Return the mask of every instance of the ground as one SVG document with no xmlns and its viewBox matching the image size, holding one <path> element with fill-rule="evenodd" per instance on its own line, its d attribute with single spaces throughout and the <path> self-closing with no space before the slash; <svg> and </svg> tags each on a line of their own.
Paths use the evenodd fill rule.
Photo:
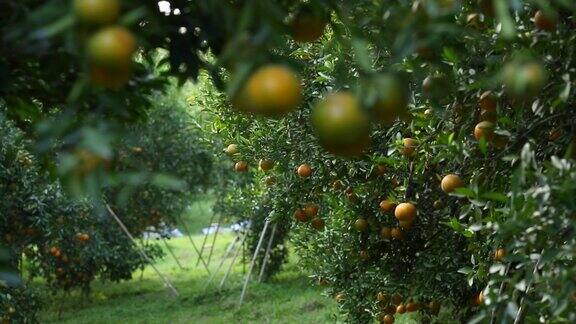
<svg viewBox="0 0 576 324">
<path fill-rule="evenodd" d="M 250 282 L 243 306 L 238 306 L 242 285 L 244 266 L 238 262 L 221 291 L 217 288 L 225 270 L 220 271 L 211 285 L 206 286 L 209 276 L 202 266 L 196 266 L 196 256 L 188 239 L 185 237 L 172 239 L 168 242 L 185 268 L 180 269 L 174 259 L 167 253 L 164 259 L 155 265 L 171 280 L 180 293 L 178 298 L 172 298 L 151 267 L 147 267 L 143 273 L 135 272 L 133 280 L 117 284 L 95 282 L 90 299 L 82 298 L 78 292 L 68 296 L 46 296 L 46 306 L 41 318 L 42 323 L 247 323 L 336 323 L 343 322 L 342 316 L 338 316 L 337 305 L 333 299 L 322 295 L 321 289 L 311 284 L 310 278 L 298 268 L 296 259 L 293 255 L 283 271 L 271 281 L 266 283 Z M 192 207 L 189 213 L 188 226 L 197 245 L 201 245 L 203 237 L 199 230 L 209 223 L 211 214 L 209 210 L 210 200 L 203 200 Z M 210 265 L 211 271 L 215 271 L 228 244 L 234 239 L 234 234 L 218 235 L 214 250 L 213 260 Z M 417 323 L 408 319 L 399 319 L 395 323 Z M 62 313 L 59 319 L 57 310 L 63 299 Z M 229 264 L 230 260 L 226 260 L 225 265 Z"/>
</svg>

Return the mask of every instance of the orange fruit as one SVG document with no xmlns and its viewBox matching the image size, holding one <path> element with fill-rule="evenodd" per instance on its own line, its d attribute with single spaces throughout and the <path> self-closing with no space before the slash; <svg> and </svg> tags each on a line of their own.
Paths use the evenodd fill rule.
<svg viewBox="0 0 576 324">
<path fill-rule="evenodd" d="M 345 294 L 341 292 L 341 293 L 336 294 L 335 299 L 338 303 L 342 303 L 345 299 Z"/>
<path fill-rule="evenodd" d="M 73 6 L 75 15 L 81 23 L 88 25 L 105 25 L 114 23 L 117 19 L 120 13 L 120 2 L 117 0 L 74 0 Z"/>
<path fill-rule="evenodd" d="M 485 136 L 486 140 L 491 141 L 494 137 L 494 124 L 488 121 L 482 121 L 475 126 L 474 133 L 474 137 L 478 140 Z"/>
<path fill-rule="evenodd" d="M 243 161 L 238 161 L 234 166 L 234 170 L 237 172 L 246 172 L 248 170 L 248 166 L 247 162 Z"/>
<path fill-rule="evenodd" d="M 390 124 L 403 115 L 407 113 L 408 97 L 407 87 L 401 83 L 398 78 L 390 74 L 381 74 L 374 79 L 373 83 L 377 91 L 378 97 L 372 109 L 377 120 L 386 124 Z"/>
<path fill-rule="evenodd" d="M 459 176 L 454 174 L 448 174 L 442 179 L 441 184 L 441 189 L 446 193 L 450 193 L 454 191 L 455 189 L 463 186 L 463 184 Z"/>
<path fill-rule="evenodd" d="M 378 164 L 374 170 L 374 171 L 377 176 L 381 176 L 385 174 L 386 170 L 387 169 L 385 165 L 384 165 Z"/>
<path fill-rule="evenodd" d="M 381 238 L 386 239 L 390 239 L 392 237 L 391 230 L 389 227 L 382 227 L 381 231 L 380 229 L 380 234 Z"/>
<path fill-rule="evenodd" d="M 542 30 L 550 32 L 555 30 L 556 28 L 556 20 L 552 17 L 547 16 L 541 11 L 539 10 L 535 13 L 534 18 L 534 23 L 536 28 Z"/>
<path fill-rule="evenodd" d="M 295 219 L 301 222 L 307 222 L 309 219 L 305 212 L 301 209 L 296 209 L 293 215 Z"/>
<path fill-rule="evenodd" d="M 130 69 L 132 58 L 136 50 L 136 41 L 131 32 L 123 27 L 117 26 L 109 26 L 99 31 L 90 38 L 88 42 L 87 53 L 92 66 L 105 69 L 108 71 L 125 71 Z"/>
<path fill-rule="evenodd" d="M 320 231 L 324 230 L 325 226 L 325 221 L 322 219 L 318 217 L 312 218 L 311 225 L 315 230 Z"/>
<path fill-rule="evenodd" d="M 419 310 L 419 304 L 415 302 L 408 302 L 406 305 L 406 312 L 414 312 L 418 310 Z"/>
<path fill-rule="evenodd" d="M 232 156 L 238 153 L 238 148 L 236 144 L 229 144 L 224 150 L 224 151 L 227 155 Z"/>
<path fill-rule="evenodd" d="M 483 110 L 480 113 L 480 121 L 488 121 L 494 123 L 497 121 L 497 114 L 494 110 L 494 112 Z"/>
<path fill-rule="evenodd" d="M 403 141 L 403 148 L 402 152 L 404 156 L 410 158 L 414 156 L 416 152 L 417 141 L 411 138 L 404 138 Z"/>
<path fill-rule="evenodd" d="M 385 324 L 393 324 L 395 320 L 394 317 L 394 316 L 388 314 L 386 315 L 382 318 L 382 323 Z"/>
<path fill-rule="evenodd" d="M 358 155 L 365 151 L 370 142 L 370 122 L 368 117 L 362 109 L 359 102 L 356 97 L 349 92 L 345 91 L 330 94 L 313 108 L 311 118 L 313 128 L 320 142 L 325 149 L 334 154 L 346 156 Z"/>
<path fill-rule="evenodd" d="M 392 304 L 395 305 L 400 305 L 402 303 L 402 299 L 403 299 L 401 295 L 398 293 L 397 293 L 392 296 Z"/>
<path fill-rule="evenodd" d="M 322 35 L 327 24 L 327 21 L 318 15 L 304 11 L 299 12 L 291 22 L 292 36 L 295 41 L 305 43 L 309 42 L 313 42 L 319 39 Z"/>
<path fill-rule="evenodd" d="M 366 231 L 368 228 L 368 222 L 363 218 L 359 218 L 355 221 L 354 226 L 354 227 L 357 231 L 362 232 Z"/>
<path fill-rule="evenodd" d="M 297 174 L 301 177 L 306 178 L 311 176 L 313 171 L 311 167 L 307 164 L 303 164 L 299 166 L 297 170 Z"/>
<path fill-rule="evenodd" d="M 270 64 L 260 68 L 253 73 L 248 79 L 233 102 L 237 109 L 269 117 L 279 117 L 284 115 L 297 108 L 302 99 L 302 90 L 299 78 L 291 69 L 283 65 L 277 64 Z"/>
<path fill-rule="evenodd" d="M 413 221 L 401 221 L 400 220 L 399 225 L 402 229 L 407 230 L 411 228 L 413 224 Z"/>
<path fill-rule="evenodd" d="M 406 309 L 404 305 L 403 304 L 399 304 L 396 308 L 396 313 L 399 314 L 404 314 L 406 311 Z"/>
<path fill-rule="evenodd" d="M 480 292 L 476 295 L 475 300 L 475 304 L 479 306 L 484 304 L 485 300 L 483 292 Z"/>
<path fill-rule="evenodd" d="M 308 217 L 311 219 L 317 216 L 319 209 L 318 205 L 317 205 L 314 203 L 309 203 L 304 207 L 303 211 L 306 215 Z"/>
<path fill-rule="evenodd" d="M 271 160 L 265 159 L 261 159 L 259 162 L 259 169 L 263 171 L 268 171 L 272 169 L 274 165 L 274 162 Z"/>
<path fill-rule="evenodd" d="M 395 209 L 395 216 L 399 221 L 404 222 L 411 222 L 415 219 L 417 212 L 417 210 L 415 206 L 411 203 L 400 203 Z"/>
<path fill-rule="evenodd" d="M 495 261 L 499 262 L 503 261 L 506 255 L 506 251 L 504 249 L 500 248 L 494 252 L 494 256 L 493 257 Z"/>
<path fill-rule="evenodd" d="M 382 212 L 386 213 L 391 212 L 395 209 L 396 205 L 391 201 L 387 199 L 385 199 L 380 202 L 379 206 Z"/>
<path fill-rule="evenodd" d="M 393 228 L 392 227 L 390 234 L 391 232 L 391 237 L 398 240 L 402 240 L 403 238 L 403 234 L 401 229 L 397 227 Z"/>
<path fill-rule="evenodd" d="M 90 81 L 93 85 L 115 90 L 119 89 L 125 85 L 129 81 L 132 76 L 132 70 L 129 64 L 127 69 L 113 69 L 95 66 L 90 66 L 90 73 L 89 77 Z"/>
<path fill-rule="evenodd" d="M 496 98 L 492 93 L 491 91 L 486 91 L 481 94 L 479 102 L 480 107 L 483 111 L 492 112 L 496 112 L 497 104 Z"/>
</svg>

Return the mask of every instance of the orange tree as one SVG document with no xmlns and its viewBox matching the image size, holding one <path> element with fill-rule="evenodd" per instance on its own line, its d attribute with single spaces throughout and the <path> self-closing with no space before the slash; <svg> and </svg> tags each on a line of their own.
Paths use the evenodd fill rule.
<svg viewBox="0 0 576 324">
<path fill-rule="evenodd" d="M 263 207 L 274 222 L 293 222 L 293 241 L 305 267 L 313 271 L 321 285 L 340 302 L 351 321 L 365 321 L 373 317 L 390 324 L 396 315 L 420 310 L 423 320 L 429 320 L 448 304 L 452 318 L 476 321 L 534 321 L 539 318 L 569 322 L 574 320 L 573 206 L 567 198 L 572 194 L 574 121 L 571 61 L 574 6 L 566 3 L 521 3 L 509 6 L 504 2 L 443 2 L 424 2 L 390 4 L 340 3 L 331 6 L 330 28 L 317 44 L 288 43 L 268 55 L 287 57 L 281 71 L 277 62 L 269 68 L 257 68 L 229 99 L 208 103 L 218 116 L 215 125 L 227 144 L 235 144 L 232 156 L 237 171 L 253 170 L 255 184 L 235 196 L 250 210 Z M 302 105 L 297 104 L 292 78 L 284 77 L 297 69 L 303 81 Z M 299 108 L 280 119 L 264 119 L 260 116 L 286 114 L 284 107 L 273 102 L 278 98 Z M 272 161 L 273 169 L 262 168 L 262 161 Z M 233 109 L 249 113 L 244 117 L 235 114 Z"/>
<path fill-rule="evenodd" d="M 268 191 L 250 188 L 254 195 L 270 195 L 267 201 L 273 218 L 287 221 L 294 214 L 299 222 L 310 220 L 313 236 L 302 223 L 295 234 L 304 261 L 336 295 L 351 320 L 364 321 L 373 316 L 386 323 L 394 322 L 394 314 L 420 309 L 426 319 L 438 311 L 440 304 L 451 304 L 460 318 L 499 319 L 574 321 L 572 295 L 574 284 L 572 218 L 574 207 L 569 201 L 572 162 L 566 159 L 573 150 L 568 147 L 574 135 L 573 86 L 574 3 L 563 0 L 441 0 L 381 2 L 316 0 L 304 2 L 284 1 L 171 1 L 169 11 L 159 12 L 157 2 L 129 1 L 21 1 L 7 0 L 1 6 L 0 96 L 6 103 L 9 118 L 35 140 L 38 151 L 45 153 L 47 166 L 54 165 L 63 177 L 78 176 L 80 193 L 96 193 L 113 175 L 106 171 L 129 124 L 143 116 L 150 106 L 150 93 L 163 87 L 168 76 L 196 79 L 201 68 L 207 71 L 215 85 L 226 92 L 227 102 L 215 106 L 226 141 L 245 148 L 234 169 L 241 172 L 252 169 L 259 159 L 273 160 L 275 183 Z M 286 118 L 278 120 L 230 116 L 226 106 L 250 115 Z M 158 47 L 168 52 L 166 59 L 154 60 Z M 66 163 L 53 163 L 52 152 Z M 162 73 L 149 73 L 155 67 Z"/>
</svg>

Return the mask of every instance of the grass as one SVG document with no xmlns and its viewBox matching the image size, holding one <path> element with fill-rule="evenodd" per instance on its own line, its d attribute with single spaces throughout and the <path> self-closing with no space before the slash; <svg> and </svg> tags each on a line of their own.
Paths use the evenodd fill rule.
<svg viewBox="0 0 576 324">
<path fill-rule="evenodd" d="M 218 285 L 231 259 L 226 260 L 224 269 L 219 272 L 210 286 L 206 286 L 209 276 L 202 266 L 196 266 L 196 256 L 187 237 L 170 239 L 169 244 L 186 269 L 180 269 L 174 259 L 167 253 L 164 259 L 156 263 L 157 268 L 170 279 L 179 292 L 179 297 L 172 298 L 160 279 L 150 266 L 142 272 L 135 273 L 133 280 L 116 284 L 95 282 L 90 298 L 83 298 L 78 292 L 67 296 L 45 297 L 46 307 L 41 316 L 41 323 L 254 323 L 339 323 L 343 321 L 337 314 L 337 306 L 334 300 L 321 295 L 321 289 L 311 284 L 309 278 L 298 270 L 293 257 L 285 267 L 273 280 L 267 283 L 259 283 L 254 280 L 250 283 L 243 305 L 239 307 L 239 301 L 244 275 L 242 262 L 237 262 L 222 290 L 218 290 Z M 203 237 L 199 230 L 208 224 L 211 216 L 209 198 L 200 201 L 192 206 L 186 216 L 187 225 L 193 234 L 193 238 L 198 247 L 202 244 Z M 227 246 L 234 238 L 233 234 L 219 235 L 214 248 L 214 254 L 210 266 L 211 272 L 215 271 Z M 399 319 L 395 323 L 416 323 L 416 321 Z M 58 310 L 61 306 L 62 314 L 58 318 Z"/>
</svg>

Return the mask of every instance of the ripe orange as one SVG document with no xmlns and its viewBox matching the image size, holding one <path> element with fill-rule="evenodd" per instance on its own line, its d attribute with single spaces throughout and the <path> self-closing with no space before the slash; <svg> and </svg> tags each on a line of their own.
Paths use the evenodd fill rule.
<svg viewBox="0 0 576 324">
<path fill-rule="evenodd" d="M 319 209 L 318 205 L 317 205 L 314 203 L 309 203 L 304 207 L 303 211 L 306 215 L 307 217 L 311 219 L 317 216 Z"/>
<path fill-rule="evenodd" d="M 401 116 L 407 113 L 408 97 L 407 87 L 402 84 L 398 78 L 390 74 L 382 74 L 375 78 L 373 82 L 377 90 L 378 96 L 377 100 L 372 108 L 374 114 L 377 120 L 383 123 L 389 124 L 393 122 Z"/>
<path fill-rule="evenodd" d="M 236 144 L 229 144 L 224 150 L 224 151 L 227 155 L 232 156 L 238 153 L 238 148 Z"/>
<path fill-rule="evenodd" d="M 480 121 L 488 121 L 494 123 L 497 121 L 497 114 L 494 110 L 494 112 L 483 110 L 480 113 Z"/>
<path fill-rule="evenodd" d="M 117 0 L 74 0 L 73 6 L 75 15 L 76 15 L 80 22 L 89 25 L 105 25 L 114 23 L 120 14 L 120 2 Z"/>
<path fill-rule="evenodd" d="M 234 170 L 237 172 L 246 172 L 248 170 L 248 166 L 247 162 L 243 161 L 238 161 L 234 166 Z"/>
<path fill-rule="evenodd" d="M 373 171 L 376 176 L 381 176 L 385 174 L 386 170 L 386 166 L 380 164 L 375 167 L 374 171 Z"/>
<path fill-rule="evenodd" d="M 413 157 L 414 156 L 416 151 L 417 141 L 411 138 L 404 138 L 403 141 L 403 152 L 402 150 L 403 155 L 409 158 Z"/>
<path fill-rule="evenodd" d="M 408 222 L 412 222 L 415 219 L 417 211 L 416 207 L 411 203 L 401 203 L 396 207 L 395 212 L 395 217 L 400 221 Z"/>
<path fill-rule="evenodd" d="M 269 117 L 279 117 L 284 115 L 295 109 L 300 104 L 302 97 L 302 90 L 299 78 L 291 69 L 283 65 L 275 64 L 269 64 L 258 69 L 249 77 L 244 86 L 240 91 L 236 100 L 233 100 L 233 104 L 237 109 Z"/>
<path fill-rule="evenodd" d="M 304 43 L 309 42 L 313 42 L 319 39 L 322 35 L 327 24 L 326 20 L 319 16 L 309 12 L 302 11 L 295 16 L 291 23 L 292 36 L 295 41 Z"/>
<path fill-rule="evenodd" d="M 480 140 L 483 136 L 484 138 L 485 136 L 486 140 L 491 141 L 494 137 L 494 124 L 488 121 L 482 121 L 476 125 L 474 131 L 474 135 L 477 140 Z"/>
<path fill-rule="evenodd" d="M 302 209 L 296 209 L 293 215 L 295 219 L 301 222 L 306 222 L 310 219 L 308 217 Z"/>
<path fill-rule="evenodd" d="M 479 306 L 484 304 L 485 300 L 483 292 L 479 292 L 476 296 L 475 301 L 476 305 L 478 305 Z"/>
<path fill-rule="evenodd" d="M 448 174 L 442 179 L 441 184 L 441 189 L 446 193 L 450 193 L 454 191 L 455 189 L 463 186 L 463 184 L 459 176 L 454 174 Z"/>
<path fill-rule="evenodd" d="M 418 303 L 414 302 L 408 302 L 406 305 L 406 312 L 414 312 L 419 310 L 420 306 Z"/>
<path fill-rule="evenodd" d="M 393 211 L 396 206 L 393 202 L 387 199 L 385 199 L 380 202 L 379 206 L 382 212 L 386 213 L 391 212 Z"/>
<path fill-rule="evenodd" d="M 542 11 L 539 10 L 535 13 L 534 18 L 534 23 L 536 28 L 542 30 L 544 30 L 550 32 L 555 30 L 556 28 L 556 20 L 553 18 L 545 15 Z"/>
<path fill-rule="evenodd" d="M 384 324 L 393 324 L 395 320 L 394 317 L 394 316 L 388 314 L 383 317 L 382 322 Z"/>
<path fill-rule="evenodd" d="M 403 238 L 403 234 L 401 229 L 397 227 L 391 229 L 391 237 L 398 240 L 402 240 Z"/>
<path fill-rule="evenodd" d="M 311 225 L 315 230 L 320 231 L 324 230 L 325 226 L 325 222 L 322 218 L 316 217 L 312 219 L 311 224 Z"/>
<path fill-rule="evenodd" d="M 136 41 L 131 32 L 123 27 L 115 26 L 103 28 L 89 39 L 87 50 L 89 59 L 92 66 L 105 69 L 108 71 L 125 71 L 130 69 L 132 58 L 136 50 Z"/>
<path fill-rule="evenodd" d="M 399 314 L 404 314 L 406 311 L 406 309 L 404 305 L 403 304 L 399 304 L 396 308 L 396 313 Z"/>
<path fill-rule="evenodd" d="M 109 89 L 117 90 L 124 86 L 129 81 L 132 76 L 132 70 L 130 66 L 125 69 L 113 69 L 94 66 L 90 66 L 90 72 L 89 77 L 90 81 L 93 85 L 98 86 Z"/>
<path fill-rule="evenodd" d="M 366 231 L 368 228 L 368 222 L 363 218 L 359 218 L 355 221 L 354 226 L 354 227 L 357 231 L 362 232 Z"/>
<path fill-rule="evenodd" d="M 403 299 L 401 295 L 398 293 L 397 293 L 392 296 L 392 303 L 393 305 L 397 305 L 401 304 Z"/>
<path fill-rule="evenodd" d="M 259 162 L 259 166 L 260 170 L 265 171 L 265 172 L 268 171 L 272 169 L 274 165 L 274 162 L 271 160 L 265 159 L 261 159 Z"/>
<path fill-rule="evenodd" d="M 370 125 L 369 118 L 362 109 L 359 102 L 356 97 L 348 91 L 341 92 L 330 94 L 313 108 L 311 119 L 312 125 L 319 140 L 326 150 L 334 154 L 348 156 L 361 154 L 368 147 L 370 140 Z"/>
<path fill-rule="evenodd" d="M 307 164 L 303 164 L 299 166 L 297 170 L 297 174 L 301 177 L 306 178 L 311 176 L 313 171 L 311 167 Z"/>
<path fill-rule="evenodd" d="M 498 262 L 502 262 L 506 255 L 506 251 L 502 248 L 498 248 L 494 253 L 494 260 Z"/>
<path fill-rule="evenodd" d="M 345 299 L 345 294 L 341 292 L 337 294 L 336 293 L 335 299 L 338 303 L 342 303 Z"/>
<path fill-rule="evenodd" d="M 399 225 L 402 229 L 407 230 L 411 228 L 413 224 L 413 221 L 401 221 L 400 220 Z"/>
<path fill-rule="evenodd" d="M 391 230 L 389 227 L 382 227 L 380 234 L 381 238 L 386 239 L 390 239 L 392 237 Z"/>
<path fill-rule="evenodd" d="M 481 94 L 479 101 L 480 108 L 484 111 L 491 112 L 496 112 L 497 105 L 496 98 L 492 93 L 491 91 L 486 91 Z"/>
</svg>

